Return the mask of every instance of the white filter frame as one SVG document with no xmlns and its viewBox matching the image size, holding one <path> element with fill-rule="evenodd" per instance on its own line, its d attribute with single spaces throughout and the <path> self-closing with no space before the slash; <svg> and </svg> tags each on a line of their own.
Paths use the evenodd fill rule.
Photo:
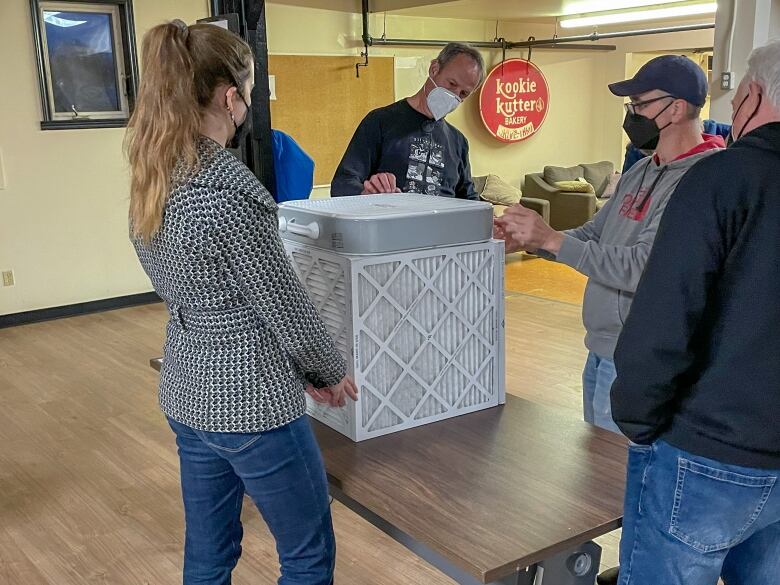
<svg viewBox="0 0 780 585">
<path fill-rule="evenodd" d="M 284 245 L 299 276 L 346 361 L 360 391 L 359 402 L 335 409 L 308 400 L 308 414 L 357 442 L 505 403 L 504 325 L 504 243 L 495 241 L 376 255 L 353 255 L 341 254 L 284 239 Z"/>
</svg>

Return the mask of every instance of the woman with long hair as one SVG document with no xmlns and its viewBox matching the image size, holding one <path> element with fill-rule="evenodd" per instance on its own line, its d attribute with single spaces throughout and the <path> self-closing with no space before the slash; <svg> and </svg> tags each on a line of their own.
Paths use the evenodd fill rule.
<svg viewBox="0 0 780 585">
<path fill-rule="evenodd" d="M 152 28 L 142 40 L 143 77 L 136 106 L 129 124 L 126 146 L 130 165 L 130 231 L 140 261 L 169 312 L 158 398 L 178 444 L 185 518 L 184 585 L 228 585 L 241 552 L 242 527 L 240 517 L 244 492 L 253 499 L 275 538 L 281 566 L 279 585 L 327 585 L 333 582 L 335 546 L 324 465 L 305 413 L 305 391 L 336 408 L 357 397 L 355 385 L 346 374 L 346 366 L 288 260 L 278 234 L 277 205 L 256 177 L 225 148 L 240 135 L 249 114 L 254 65 L 250 47 L 235 34 L 210 24 L 188 26 L 179 20 Z"/>
</svg>

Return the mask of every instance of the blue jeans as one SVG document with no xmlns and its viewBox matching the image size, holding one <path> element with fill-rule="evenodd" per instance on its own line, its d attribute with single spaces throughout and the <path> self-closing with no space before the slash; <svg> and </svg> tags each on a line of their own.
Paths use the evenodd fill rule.
<svg viewBox="0 0 780 585">
<path fill-rule="evenodd" d="M 624 525 L 620 548 L 620 585 L 716 585 L 720 576 L 727 585 L 767 585 L 780 582 L 780 470 L 754 469 L 724 464 L 685 452 L 661 441 L 649 446 L 630 445 L 624 511 Z"/>
<path fill-rule="evenodd" d="M 307 417 L 303 417 L 275 430 L 256 434 L 207 432 L 196 430 L 169 419 L 169 424 L 175 433 L 179 452 L 186 529 L 183 585 L 230 585 L 232 572 L 241 554 L 242 526 L 240 519 L 244 493 L 248 493 L 261 513 L 275 539 L 281 567 L 280 585 L 332 585 L 335 559 L 335 543 L 330 512 L 327 482 L 322 458 Z"/>
<path fill-rule="evenodd" d="M 583 415 L 586 422 L 617 433 L 622 433 L 612 418 L 610 395 L 611 388 L 616 376 L 615 366 L 613 361 L 598 356 L 591 351 L 588 356 L 583 374 Z"/>
</svg>

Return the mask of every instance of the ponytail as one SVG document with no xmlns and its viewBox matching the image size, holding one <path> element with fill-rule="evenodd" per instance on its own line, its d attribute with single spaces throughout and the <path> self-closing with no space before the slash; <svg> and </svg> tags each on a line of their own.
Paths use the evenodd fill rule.
<svg viewBox="0 0 780 585">
<path fill-rule="evenodd" d="M 142 48 L 143 74 L 136 106 L 128 125 L 126 149 L 130 165 L 130 204 L 129 215 L 132 236 L 148 242 L 159 231 L 167 198 L 175 180 L 185 180 L 198 170 L 197 144 L 203 110 L 210 104 L 215 88 L 221 84 L 243 84 L 249 76 L 252 59 L 250 47 L 236 35 L 213 25 L 195 25 L 188 27 L 181 19 L 154 27 L 144 37 Z"/>
</svg>

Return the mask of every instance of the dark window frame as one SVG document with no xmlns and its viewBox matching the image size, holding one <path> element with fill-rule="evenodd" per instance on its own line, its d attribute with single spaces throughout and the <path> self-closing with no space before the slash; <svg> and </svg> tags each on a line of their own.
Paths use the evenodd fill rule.
<svg viewBox="0 0 780 585">
<path fill-rule="evenodd" d="M 110 128 L 125 127 L 134 108 L 139 84 L 135 30 L 132 0 L 30 0 L 30 5 L 37 62 L 37 67 L 42 116 L 40 125 L 43 130 Z M 104 5 L 108 8 L 116 8 L 119 13 L 118 27 L 122 45 L 122 54 L 115 55 L 122 67 L 124 86 L 118 89 L 125 91 L 128 115 L 119 117 L 90 119 L 86 117 L 67 119 L 57 119 L 53 110 L 50 88 L 50 72 L 47 67 L 46 44 L 42 28 L 41 5 L 53 1 L 59 4 L 73 4 L 75 9 L 79 6 Z"/>
</svg>

